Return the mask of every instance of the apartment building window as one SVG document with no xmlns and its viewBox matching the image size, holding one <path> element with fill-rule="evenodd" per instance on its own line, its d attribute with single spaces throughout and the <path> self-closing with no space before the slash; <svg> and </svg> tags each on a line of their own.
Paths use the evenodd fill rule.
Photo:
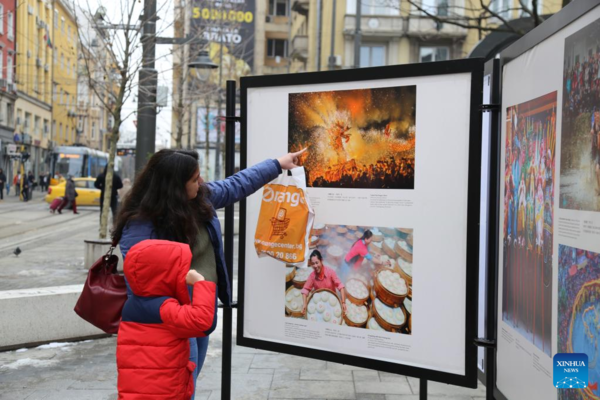
<svg viewBox="0 0 600 400">
<path fill-rule="evenodd" d="M 40 121 L 41 121 L 40 117 L 36 116 L 34 118 L 34 135 L 38 135 L 40 132 Z"/>
<path fill-rule="evenodd" d="M 386 63 L 385 57 L 386 49 L 385 45 L 362 45 L 360 51 L 360 67 L 369 67 L 384 66 Z"/>
<path fill-rule="evenodd" d="M 59 136 L 57 136 L 61 139 L 65 138 L 63 136 L 63 126 L 61 122 L 59 125 Z"/>
<path fill-rule="evenodd" d="M 91 138 L 94 139 L 96 138 L 96 124 L 93 120 L 91 126 L 92 126 L 91 133 Z"/>
<path fill-rule="evenodd" d="M 54 27 L 58 27 L 59 25 L 59 12 L 56 8 L 54 11 Z"/>
<path fill-rule="evenodd" d="M 49 126 L 49 121 L 46 119 L 44 119 L 43 124 L 43 136 L 46 137 L 47 137 L 49 133 L 49 129 L 48 124 Z"/>
<path fill-rule="evenodd" d="M 12 127 L 14 126 L 14 108 L 13 104 L 9 103 L 6 103 L 6 112 L 7 122 L 7 126 Z"/>
<path fill-rule="evenodd" d="M 25 119 L 24 123 L 23 132 L 28 134 L 31 123 L 31 114 L 26 112 L 25 115 Z"/>
<path fill-rule="evenodd" d="M 53 82 L 52 89 L 52 100 L 54 103 L 57 99 L 57 85 L 54 83 Z"/>
<path fill-rule="evenodd" d="M 361 15 L 388 15 L 392 16 L 396 15 L 400 15 L 400 0 L 347 0 L 346 5 L 346 10 L 347 14 L 354 15 L 356 14 L 356 9 L 357 1 L 360 1 L 361 7 Z"/>
<path fill-rule="evenodd" d="M 63 16 L 61 19 L 61 33 L 64 34 L 65 34 L 65 20 Z"/>
<path fill-rule="evenodd" d="M 60 66 L 61 70 L 64 70 L 64 54 L 61 54 L 60 59 Z"/>
<path fill-rule="evenodd" d="M 12 41 L 13 39 L 14 41 L 14 16 L 12 11 L 8 11 L 7 16 L 7 31 L 8 39 Z"/>
<path fill-rule="evenodd" d="M 0 6 L 0 34 L 4 34 L 4 7 L 1 3 Z"/>
<path fill-rule="evenodd" d="M 7 58 L 7 82 L 9 83 L 13 83 L 13 57 L 10 55 L 8 55 Z"/>
<path fill-rule="evenodd" d="M 55 140 L 57 136 L 56 124 L 56 122 L 54 119 L 52 122 L 52 136 Z"/>
<path fill-rule="evenodd" d="M 441 16 L 448 16 L 449 6 L 449 0 L 422 0 L 421 3 L 422 8 L 430 14 Z"/>
<path fill-rule="evenodd" d="M 53 52 L 53 64 L 56 65 L 58 64 L 58 53 L 55 49 Z"/>
<path fill-rule="evenodd" d="M 67 40 L 70 41 L 71 39 L 71 28 L 69 25 L 67 28 Z"/>
<path fill-rule="evenodd" d="M 449 60 L 449 47 L 420 47 L 420 62 L 427 62 L 438 61 Z"/>
<path fill-rule="evenodd" d="M 72 142 L 75 143 L 76 141 L 76 130 L 73 126 L 71 129 Z"/>
<path fill-rule="evenodd" d="M 524 5 L 521 10 L 521 16 L 525 16 L 526 17 L 531 15 L 524 10 L 526 9 L 534 11 L 533 10 L 533 0 L 524 0 Z M 543 1 L 541 0 L 537 0 L 537 12 L 539 16 L 543 13 L 543 9 L 542 5 Z"/>
<path fill-rule="evenodd" d="M 66 71 L 67 75 L 70 75 L 70 64 L 68 59 L 67 58 L 66 67 Z"/>
<path fill-rule="evenodd" d="M 4 50 L 1 46 L 0 48 L 0 79 L 4 79 L 4 75 L 3 60 L 3 54 Z"/>
<path fill-rule="evenodd" d="M 267 44 L 267 57 L 273 58 L 277 57 L 281 57 L 283 58 L 287 57 L 287 53 L 288 41 L 281 39 L 268 39 Z"/>
<path fill-rule="evenodd" d="M 276 16 L 287 16 L 288 14 L 288 8 L 289 0 L 269 0 L 269 15 Z"/>
</svg>

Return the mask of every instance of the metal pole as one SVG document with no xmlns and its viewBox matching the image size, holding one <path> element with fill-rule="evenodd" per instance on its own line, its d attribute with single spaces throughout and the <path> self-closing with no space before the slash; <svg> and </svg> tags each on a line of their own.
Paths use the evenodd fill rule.
<svg viewBox="0 0 600 400">
<path fill-rule="evenodd" d="M 317 0 L 317 43 L 316 66 L 316 70 L 321 72 L 321 63 L 322 41 L 322 17 L 323 7 L 322 0 Z"/>
<path fill-rule="evenodd" d="M 217 118 L 221 118 L 222 102 L 222 98 L 221 94 L 223 69 L 223 28 L 222 19 L 220 19 L 219 26 L 219 73 L 217 94 L 218 96 L 218 103 Z M 217 180 L 221 179 L 221 124 L 219 119 L 216 130 L 217 135 L 216 139 L 215 160 L 214 179 Z M 223 7 L 221 6 L 221 12 Z"/>
<path fill-rule="evenodd" d="M 155 66 L 156 24 L 156 0 L 144 0 L 144 11 L 142 19 L 143 32 L 142 37 L 142 67 L 139 72 L 138 95 L 138 120 L 136 136 L 136 150 L 135 165 L 136 173 L 140 172 L 146 164 L 147 160 L 155 151 L 156 123 L 156 108 L 157 74 Z"/>
<path fill-rule="evenodd" d="M 427 380 L 422 378 L 419 381 L 420 390 L 419 391 L 419 400 L 427 400 Z"/>
<path fill-rule="evenodd" d="M 235 112 L 236 90 L 236 82 L 229 80 L 226 87 L 226 124 L 225 173 L 227 177 L 233 175 L 235 166 Z M 233 328 L 232 321 L 233 317 L 232 312 L 232 307 L 225 307 L 223 317 L 222 381 L 221 384 L 221 400 L 229 400 L 231 397 L 231 377 L 232 355 L 232 332 Z M 234 226 L 234 205 L 232 204 L 225 208 L 225 239 L 224 244 L 226 267 L 229 278 L 230 292 L 233 293 L 233 286 Z"/>
<path fill-rule="evenodd" d="M 360 50 L 362 38 L 361 25 L 361 0 L 356 0 L 356 20 L 354 42 L 354 68 L 360 68 Z"/>
<path fill-rule="evenodd" d="M 336 23 L 335 25 L 336 19 L 336 6 L 337 0 L 333 0 L 332 11 L 332 20 L 331 25 L 332 23 L 331 32 L 331 44 L 330 55 L 328 65 L 328 69 L 330 70 L 334 70 L 335 68 L 335 35 Z"/>
</svg>

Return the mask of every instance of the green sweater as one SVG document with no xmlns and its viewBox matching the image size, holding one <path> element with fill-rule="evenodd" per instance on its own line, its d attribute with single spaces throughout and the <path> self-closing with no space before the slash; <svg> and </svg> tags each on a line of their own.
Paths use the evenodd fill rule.
<svg viewBox="0 0 600 400">
<path fill-rule="evenodd" d="M 206 281 L 218 283 L 218 279 L 215 255 L 213 247 L 206 227 L 202 225 L 197 236 L 196 241 L 192 250 L 192 258 L 191 269 L 194 269 L 204 277 Z"/>
</svg>

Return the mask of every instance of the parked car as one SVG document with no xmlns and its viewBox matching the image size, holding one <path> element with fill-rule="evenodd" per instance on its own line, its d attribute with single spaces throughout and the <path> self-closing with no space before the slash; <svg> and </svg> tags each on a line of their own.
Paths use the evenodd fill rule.
<svg viewBox="0 0 600 400">
<path fill-rule="evenodd" d="M 89 177 L 83 178 L 73 178 L 75 185 L 76 191 L 78 194 L 76 201 L 77 206 L 100 206 L 100 197 L 101 191 L 94 187 L 95 178 Z M 65 194 L 66 181 L 62 181 L 56 185 L 50 186 L 44 201 L 50 204 L 55 198 L 64 196 Z"/>
</svg>

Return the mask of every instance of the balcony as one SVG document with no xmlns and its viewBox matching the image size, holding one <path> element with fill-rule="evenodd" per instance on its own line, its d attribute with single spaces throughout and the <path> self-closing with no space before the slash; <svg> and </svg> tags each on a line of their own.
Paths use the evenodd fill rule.
<svg viewBox="0 0 600 400">
<path fill-rule="evenodd" d="M 292 59 L 302 60 L 303 61 L 307 60 L 308 56 L 308 36 L 297 35 L 293 38 L 292 43 L 291 53 L 290 55 Z"/>
<path fill-rule="evenodd" d="M 308 12 L 309 8 L 310 0 L 292 0 L 292 4 L 291 7 L 292 11 L 294 11 L 302 15 L 307 16 L 308 16 Z"/>
<path fill-rule="evenodd" d="M 467 29 L 446 23 L 440 24 L 428 17 L 411 17 L 408 22 L 408 26 L 407 35 L 421 37 L 425 36 L 429 38 L 433 37 L 438 38 L 465 38 L 468 33 Z"/>
<path fill-rule="evenodd" d="M 394 36 L 398 37 L 402 35 L 404 26 L 404 20 L 399 16 L 375 16 L 363 15 L 361 18 L 361 32 L 363 36 L 372 37 L 387 37 Z M 344 21 L 344 32 L 346 35 L 353 36 L 356 28 L 356 15 L 346 15 Z"/>
</svg>

